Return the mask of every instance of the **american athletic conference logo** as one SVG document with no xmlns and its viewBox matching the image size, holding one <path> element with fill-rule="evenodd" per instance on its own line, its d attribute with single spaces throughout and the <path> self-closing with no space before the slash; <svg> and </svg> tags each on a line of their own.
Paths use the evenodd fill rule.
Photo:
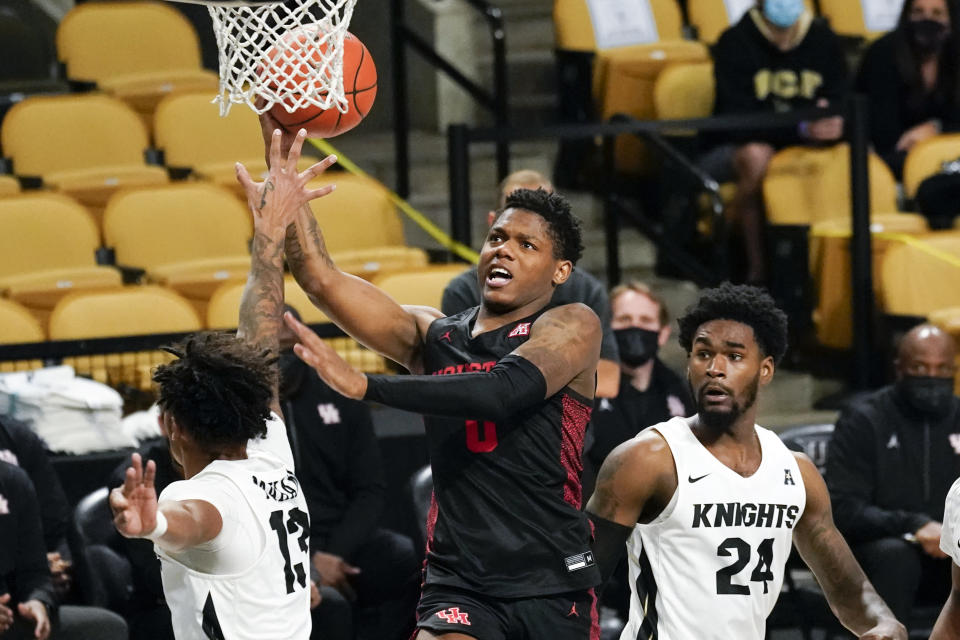
<svg viewBox="0 0 960 640">
<path fill-rule="evenodd" d="M 468 626 L 473 626 L 469 619 L 467 612 L 461 612 L 458 607 L 453 607 L 442 611 L 437 612 L 436 616 L 441 619 L 450 624 L 458 624 Z"/>
</svg>

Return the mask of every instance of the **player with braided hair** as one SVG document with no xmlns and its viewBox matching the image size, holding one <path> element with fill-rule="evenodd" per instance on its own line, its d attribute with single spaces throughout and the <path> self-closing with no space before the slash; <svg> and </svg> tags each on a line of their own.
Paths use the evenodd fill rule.
<svg viewBox="0 0 960 640">
<path fill-rule="evenodd" d="M 774 433 L 755 424 L 758 392 L 770 382 L 787 346 L 787 321 L 770 296 L 758 288 L 726 284 L 702 292 L 700 298 L 679 321 L 679 341 L 688 353 L 687 377 L 699 412 L 691 418 L 675 418 L 648 428 L 613 451 L 604 462 L 587 508 L 596 530 L 594 553 L 605 577 L 616 565 L 627 546 L 631 590 L 630 617 L 621 639 L 764 639 L 766 620 L 781 590 L 785 564 L 793 542 L 816 576 L 840 622 L 863 639 L 906 639 L 906 632 L 875 591 L 833 523 L 829 495 L 816 467 L 804 454 L 790 452 Z"/>
</svg>

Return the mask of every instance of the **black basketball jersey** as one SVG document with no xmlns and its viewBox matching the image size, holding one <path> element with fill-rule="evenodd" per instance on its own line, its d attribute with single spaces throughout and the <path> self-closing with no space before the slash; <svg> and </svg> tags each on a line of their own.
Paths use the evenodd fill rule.
<svg viewBox="0 0 960 640">
<path fill-rule="evenodd" d="M 501 598 L 529 597 L 584 589 L 599 584 L 599 573 L 590 550 L 591 526 L 581 509 L 581 458 L 583 438 L 593 402 L 566 388 L 539 404 L 500 423 L 425 416 L 425 421 L 434 481 L 434 495 L 429 517 L 426 574 L 426 584 L 447 585 Z M 532 324 L 545 310 L 500 328 L 471 338 L 478 307 L 433 322 L 427 333 L 424 354 L 425 374 L 446 375 L 486 371 L 528 339 Z"/>
</svg>

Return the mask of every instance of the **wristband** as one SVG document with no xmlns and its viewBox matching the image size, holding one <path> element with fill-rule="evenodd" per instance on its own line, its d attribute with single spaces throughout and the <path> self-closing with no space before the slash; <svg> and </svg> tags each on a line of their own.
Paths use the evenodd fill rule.
<svg viewBox="0 0 960 640">
<path fill-rule="evenodd" d="M 156 542 L 166 533 L 168 526 L 168 521 L 162 512 L 158 508 L 156 515 L 156 526 L 150 533 L 140 537 Z"/>
</svg>

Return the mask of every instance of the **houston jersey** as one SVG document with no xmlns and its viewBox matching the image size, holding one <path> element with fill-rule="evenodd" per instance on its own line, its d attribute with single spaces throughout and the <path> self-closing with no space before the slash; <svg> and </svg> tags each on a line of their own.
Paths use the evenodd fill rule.
<svg viewBox="0 0 960 640">
<path fill-rule="evenodd" d="M 676 418 L 652 427 L 668 442 L 676 467 L 678 488 L 669 504 L 653 522 L 636 526 L 627 544 L 631 587 L 630 617 L 620 640 L 659 640 L 718 639 L 763 640 L 766 620 L 780 593 L 786 561 L 791 550 L 793 531 L 803 512 L 807 498 L 796 459 L 773 432 L 756 425 L 762 453 L 761 465 L 753 475 L 744 478 L 716 459 L 697 439 L 685 419 Z"/>
<path fill-rule="evenodd" d="M 310 574 L 308 507 L 293 469 L 293 462 L 282 421 L 275 416 L 268 423 L 268 436 L 263 440 L 248 443 L 248 459 L 231 461 L 216 460 L 191 479 L 171 484 L 161 494 L 159 501 L 193 499 L 207 500 L 217 507 L 223 519 L 223 531 L 212 542 L 180 552 L 168 552 L 154 545 L 160 558 L 164 593 L 171 612 L 174 634 L 178 640 L 308 640 L 311 631 L 309 578 Z"/>
<path fill-rule="evenodd" d="M 581 509 L 581 456 L 584 433 L 593 402 L 566 388 L 536 405 L 501 422 L 425 417 L 434 481 L 434 499 L 428 523 L 428 538 L 426 583 L 451 586 L 501 598 L 527 597 L 586 589 L 600 582 L 590 547 L 590 524 Z M 427 333 L 424 354 L 426 372 L 436 375 L 455 375 L 488 371 L 502 358 L 528 340 L 532 325 L 544 311 L 471 338 L 477 307 L 433 322 Z"/>
</svg>

